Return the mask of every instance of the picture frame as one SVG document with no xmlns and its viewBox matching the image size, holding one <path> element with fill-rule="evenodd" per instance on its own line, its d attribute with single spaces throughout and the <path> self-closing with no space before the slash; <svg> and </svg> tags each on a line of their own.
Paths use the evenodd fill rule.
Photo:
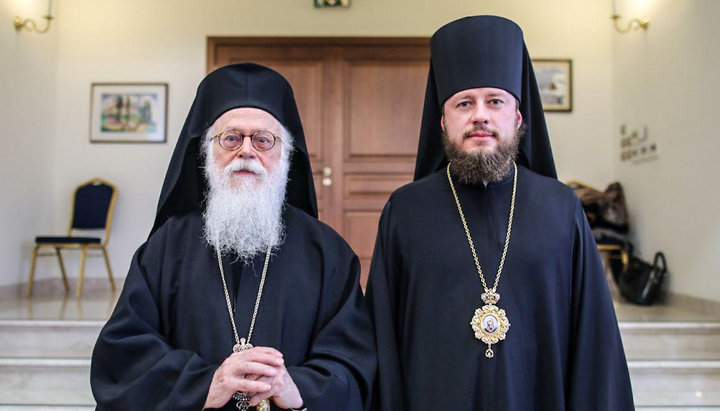
<svg viewBox="0 0 720 411">
<path fill-rule="evenodd" d="M 532 62 L 537 82 L 544 111 L 549 112 L 572 112 L 572 59 L 532 59 Z"/>
<path fill-rule="evenodd" d="M 90 143 L 165 143 L 167 139 L 167 105 L 168 87 L 167 83 L 91 83 Z"/>
</svg>

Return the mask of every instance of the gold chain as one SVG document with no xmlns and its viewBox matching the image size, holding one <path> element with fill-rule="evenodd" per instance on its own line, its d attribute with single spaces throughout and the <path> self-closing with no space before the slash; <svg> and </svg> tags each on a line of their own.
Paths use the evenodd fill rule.
<svg viewBox="0 0 720 411">
<path fill-rule="evenodd" d="M 463 211 L 450 174 L 450 162 L 446 168 L 448 180 L 461 218 L 461 219 L 475 263 L 481 282 L 486 293 L 491 293 L 495 294 L 503 268 L 509 244 L 512 227 L 514 212 L 516 194 L 517 180 L 517 165 L 513 163 L 514 169 L 513 188 L 511 200 L 511 204 L 505 241 L 501 259 L 492 289 L 488 289 L 475 249 Z"/>
<path fill-rule="evenodd" d="M 269 246 L 266 254 L 260 283 L 249 330 L 247 341 L 245 341 L 246 344 L 250 344 L 250 340 L 252 335 L 261 298 L 267 272 L 272 246 Z M 241 341 L 238 334 L 232 311 L 232 307 L 225 279 L 225 275 L 220 252 L 216 247 L 216 253 L 220 269 L 222 282 L 228 311 L 232 326 L 235 340 L 237 345 L 241 346 Z"/>
</svg>

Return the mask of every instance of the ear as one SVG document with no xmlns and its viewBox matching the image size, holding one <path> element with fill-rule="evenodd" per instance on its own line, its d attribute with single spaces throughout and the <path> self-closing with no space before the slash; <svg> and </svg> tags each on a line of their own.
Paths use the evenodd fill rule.
<svg viewBox="0 0 720 411">
<path fill-rule="evenodd" d="M 444 115 L 441 115 L 440 124 L 441 122 L 441 128 L 443 132 L 445 132 Z"/>
<path fill-rule="evenodd" d="M 516 109 L 517 121 L 517 128 L 518 130 L 521 128 L 523 119 L 522 115 L 519 109 Z"/>
</svg>

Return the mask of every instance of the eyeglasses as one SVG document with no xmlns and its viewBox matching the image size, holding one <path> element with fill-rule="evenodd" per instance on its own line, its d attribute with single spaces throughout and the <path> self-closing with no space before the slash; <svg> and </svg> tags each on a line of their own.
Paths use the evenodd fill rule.
<svg viewBox="0 0 720 411">
<path fill-rule="evenodd" d="M 241 147 L 246 137 L 250 137 L 252 146 L 259 151 L 267 151 L 273 148 L 276 140 L 281 139 L 269 131 L 265 130 L 260 130 L 250 135 L 245 135 L 235 130 L 226 130 L 219 134 L 215 135 L 212 139 L 217 139 L 220 146 L 224 149 L 230 151 L 236 151 Z"/>
</svg>

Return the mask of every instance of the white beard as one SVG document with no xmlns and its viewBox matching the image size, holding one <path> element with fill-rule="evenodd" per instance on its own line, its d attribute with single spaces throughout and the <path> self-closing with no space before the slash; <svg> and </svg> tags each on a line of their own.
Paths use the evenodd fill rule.
<svg viewBox="0 0 720 411">
<path fill-rule="evenodd" d="M 247 262 L 257 254 L 266 252 L 268 247 L 280 245 L 283 239 L 284 227 L 282 216 L 289 166 L 289 155 L 282 155 L 276 171 L 270 174 L 257 160 L 234 159 L 221 173 L 214 163 L 212 151 L 214 144 L 209 144 L 206 153 L 206 161 L 205 174 L 209 182 L 209 191 L 206 197 L 206 207 L 203 213 L 204 225 L 204 237 L 207 243 L 223 253 L 235 253 L 240 260 Z M 233 176 L 232 172 L 244 169 L 254 172 L 256 176 Z M 231 185 L 233 179 L 241 184 Z"/>
</svg>

